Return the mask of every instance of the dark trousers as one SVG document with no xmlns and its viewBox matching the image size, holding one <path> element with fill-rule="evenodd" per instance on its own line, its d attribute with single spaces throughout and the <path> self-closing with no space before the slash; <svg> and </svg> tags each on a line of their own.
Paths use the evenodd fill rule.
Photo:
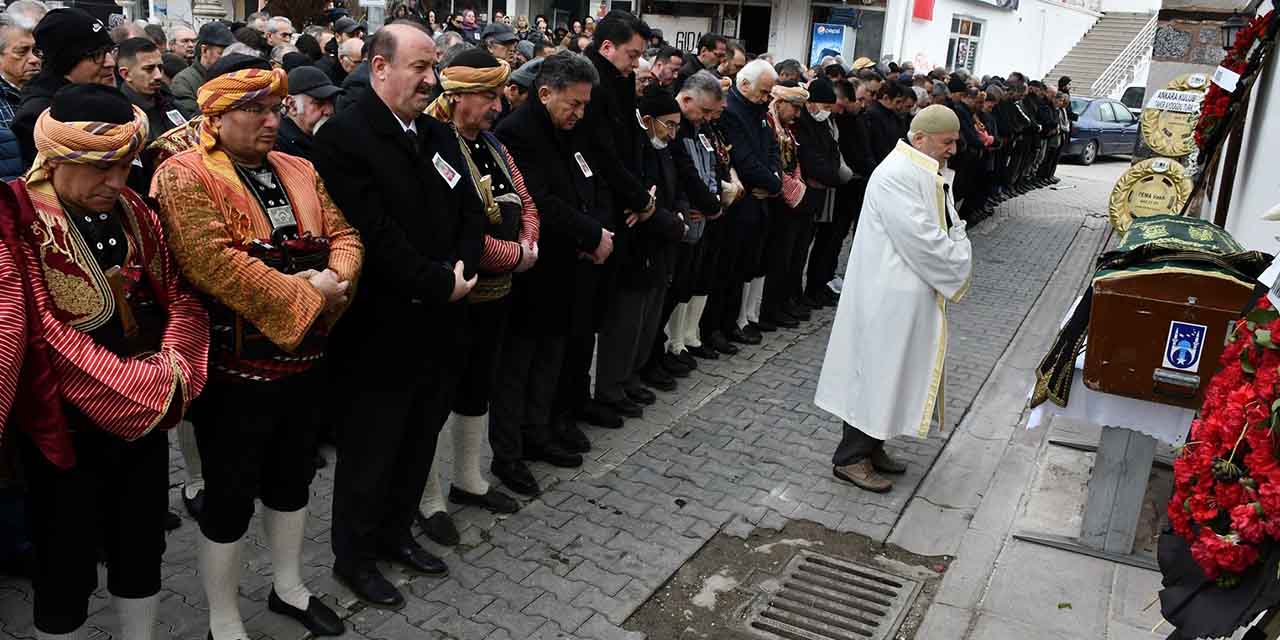
<svg viewBox="0 0 1280 640">
<path fill-rule="evenodd" d="M 641 385 L 638 373 L 648 360 L 652 343 L 659 327 L 667 286 L 663 285 L 647 289 L 618 289 L 608 307 L 600 333 L 596 373 L 595 398 L 603 402 L 612 402 L 625 399 L 625 388 Z"/>
<path fill-rule="evenodd" d="M 703 275 L 708 299 L 700 323 L 701 333 L 704 339 L 714 332 L 722 332 L 736 327 L 742 298 L 742 279 L 738 263 L 741 251 L 740 234 L 734 229 L 740 222 L 726 217 L 709 224 L 703 243 L 707 243 L 704 256 Z"/>
<path fill-rule="evenodd" d="M 98 585 L 99 550 L 104 550 L 108 572 L 108 592 L 121 598 L 143 598 L 158 594 L 161 582 L 161 562 L 165 547 L 164 519 L 168 504 L 168 443 L 165 431 L 156 430 L 129 443 L 86 424 L 71 435 L 77 463 L 64 471 L 50 463 L 29 439 L 14 430 L 9 440 L 17 443 L 28 483 L 27 510 L 35 558 L 33 610 L 36 630 L 53 634 L 69 633 L 83 626 L 87 618 L 89 600 Z"/>
<path fill-rule="evenodd" d="M 468 356 L 459 377 L 458 387 L 453 404 L 453 411 L 464 416 L 481 416 L 488 412 L 502 346 L 507 329 L 510 305 L 508 297 L 495 300 L 471 304 L 468 310 Z"/>
<path fill-rule="evenodd" d="M 804 292 L 805 269 L 810 253 L 814 237 L 814 223 L 809 215 L 805 215 L 805 219 L 791 257 L 791 262 L 788 275 L 789 286 L 792 298 L 799 298 Z"/>
<path fill-rule="evenodd" d="M 767 267 L 761 309 L 763 315 L 772 316 L 783 310 L 792 299 L 799 295 L 792 276 L 794 271 L 794 256 L 801 253 L 801 265 L 808 246 L 800 246 L 811 237 L 809 229 L 813 223 L 807 214 L 788 209 L 779 201 L 772 208 L 768 234 L 768 248 L 764 257 Z"/>
<path fill-rule="evenodd" d="M 532 336 L 513 331 L 508 333 L 502 348 L 502 355 L 492 402 L 489 438 L 496 461 L 513 462 L 523 459 L 526 444 L 536 446 L 550 439 L 553 407 L 566 346 L 566 338 L 554 336 Z"/>
<path fill-rule="evenodd" d="M 238 382 L 212 378 L 193 409 L 192 418 L 206 482 L 204 507 L 200 523 L 202 533 L 210 540 L 223 544 L 235 542 L 243 536 L 253 515 L 255 497 L 273 511 L 294 512 L 306 507 L 309 499 L 309 486 L 315 471 L 313 459 L 318 432 L 315 405 L 324 401 L 324 381 L 310 371 L 273 382 Z"/>
<path fill-rule="evenodd" d="M 845 466 L 858 463 L 867 458 L 878 449 L 883 447 L 884 441 L 871 437 L 847 423 L 843 423 L 843 430 L 841 440 L 837 447 L 832 460 L 834 466 Z"/>
<path fill-rule="evenodd" d="M 1060 161 L 1063 146 L 1061 142 L 1056 146 L 1052 146 L 1047 149 L 1045 162 L 1041 165 L 1040 177 L 1044 179 L 1054 178 Z"/>
<path fill-rule="evenodd" d="M 347 418 L 340 429 L 334 491 L 332 544 L 336 570 L 345 571 L 375 561 L 380 548 L 399 545 L 412 539 L 410 527 L 418 510 L 430 471 L 438 436 L 452 405 L 461 358 L 452 362 L 442 362 L 428 357 L 413 362 L 414 370 L 402 372 L 412 378 L 387 387 L 352 382 L 337 388 L 348 395 L 343 400 L 349 408 Z M 369 372 L 347 371 L 347 376 L 358 377 Z"/>
<path fill-rule="evenodd" d="M 847 196 L 838 195 L 833 220 L 827 223 L 818 223 L 814 225 L 814 242 L 809 256 L 806 292 L 812 294 L 824 288 L 835 277 L 842 248 L 846 238 L 855 227 L 861 206 L 862 191 L 860 188 L 855 194 Z"/>
<path fill-rule="evenodd" d="M 700 242 L 693 244 L 681 242 L 672 248 L 673 267 L 667 296 L 675 298 L 675 303 L 688 302 L 695 293 L 696 284 L 700 279 L 703 262 L 703 244 Z"/>
</svg>

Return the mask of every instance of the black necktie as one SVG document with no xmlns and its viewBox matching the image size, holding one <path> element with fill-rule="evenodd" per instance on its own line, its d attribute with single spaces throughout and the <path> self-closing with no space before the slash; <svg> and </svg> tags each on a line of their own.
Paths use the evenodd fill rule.
<svg viewBox="0 0 1280 640">
<path fill-rule="evenodd" d="M 412 154 L 415 158 L 419 155 L 420 151 L 418 136 L 416 131 L 411 129 L 406 129 L 405 134 L 408 140 Z"/>
</svg>

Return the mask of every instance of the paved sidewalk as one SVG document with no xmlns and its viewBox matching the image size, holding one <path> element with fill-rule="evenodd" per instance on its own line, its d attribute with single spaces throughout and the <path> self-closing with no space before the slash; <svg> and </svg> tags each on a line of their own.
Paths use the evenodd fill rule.
<svg viewBox="0 0 1280 640">
<path fill-rule="evenodd" d="M 830 477 L 830 453 L 839 439 L 840 421 L 814 408 L 812 401 L 833 313 L 827 309 L 799 331 L 781 331 L 737 356 L 708 364 L 682 382 L 679 394 L 660 394 L 659 403 L 618 431 L 589 430 L 595 448 L 588 463 L 574 472 L 536 468 L 546 492 L 512 517 L 498 518 L 469 507 L 455 512 L 464 542 L 456 549 L 431 548 L 445 558 L 452 572 L 446 580 L 398 577 L 409 595 L 407 607 L 395 613 L 361 607 L 330 575 L 329 527 L 332 467 L 322 470 L 314 483 L 303 570 L 311 588 L 350 613 L 348 637 L 485 639 L 578 638 L 593 640 L 643 637 L 620 628 L 623 621 L 718 531 L 744 536 L 757 526 L 776 529 L 792 519 L 814 521 L 836 531 L 860 533 L 879 541 L 887 539 L 924 478 L 1081 229 L 1089 212 L 1101 211 L 1097 189 L 1042 190 L 1008 203 L 972 234 L 976 259 L 974 283 L 968 298 L 952 307 L 947 396 L 947 431 L 927 440 L 897 440 L 888 445 L 911 469 L 889 494 L 876 495 L 854 490 Z M 196 639 L 205 637 L 207 613 L 196 567 L 197 530 L 189 520 L 168 538 L 162 597 L 160 637 Z M 264 610 L 270 587 L 270 566 L 261 528 L 254 523 L 247 538 L 241 607 L 253 638 L 291 639 L 304 636 L 299 626 Z M 29 589 L 23 583 L 0 580 L 0 637 L 31 638 Z M 94 600 L 91 625 L 104 636 L 118 628 L 104 591 Z M 174 481 L 181 479 L 181 457 L 173 452 Z M 171 502 L 181 511 L 176 487 Z"/>
</svg>

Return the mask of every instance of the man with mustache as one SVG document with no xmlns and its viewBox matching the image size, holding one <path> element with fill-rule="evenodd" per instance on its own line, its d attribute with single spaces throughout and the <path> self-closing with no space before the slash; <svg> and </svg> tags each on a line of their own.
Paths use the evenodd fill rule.
<svg viewBox="0 0 1280 640">
<path fill-rule="evenodd" d="M 539 215 L 515 162 L 491 131 L 502 110 L 501 91 L 511 70 L 506 62 L 481 49 L 470 49 L 458 54 L 440 74 L 444 93 L 428 108 L 428 115 L 450 124 L 456 134 L 471 178 L 470 184 L 485 206 L 486 226 L 477 284 L 467 299 L 472 339 L 460 376 L 459 388 L 449 418 L 454 474 L 448 501 L 461 505 L 474 505 L 496 513 L 514 513 L 520 506 L 513 498 L 492 488 L 481 472 L 481 461 L 489 433 L 489 404 L 497 367 L 498 348 L 506 332 L 510 305 L 508 297 L 512 286 L 512 274 L 529 270 L 538 260 Z M 426 490 L 427 505 L 421 509 L 423 528 L 430 539 L 445 546 L 457 545 L 460 536 L 447 512 L 435 461 Z M 438 443 L 435 460 L 441 459 Z"/>
<path fill-rule="evenodd" d="M 276 146 L 276 150 L 310 160 L 314 133 L 334 114 L 336 98 L 343 90 L 334 85 L 323 72 L 313 66 L 300 66 L 288 73 L 289 96 L 284 101 L 285 112 Z"/>
<path fill-rule="evenodd" d="M 166 160 L 157 170 L 152 186 L 169 243 L 186 279 L 205 296 L 215 336 L 209 352 L 210 383 L 191 415 L 205 480 L 199 556 L 200 574 L 209 604 L 209 637 L 215 640 L 239 640 L 247 637 L 238 606 L 241 540 L 260 499 L 273 577 L 267 608 L 298 621 L 316 636 L 340 635 L 345 627 L 337 615 L 307 589 L 301 578 L 301 553 L 320 404 L 290 400 L 323 394 L 323 380 L 317 367 L 325 358 L 328 336 L 342 316 L 362 264 L 363 249 L 358 235 L 334 204 L 309 161 L 273 151 L 287 89 L 286 73 L 259 58 L 231 53 L 214 64 L 197 96 L 203 117 L 198 145 Z"/>
<path fill-rule="evenodd" d="M 367 250 L 366 266 L 354 304 L 332 339 L 334 386 L 348 395 L 338 404 L 347 410 L 346 421 L 339 428 L 333 519 L 334 574 L 362 600 L 376 607 L 402 607 L 405 597 L 377 570 L 376 560 L 395 562 L 418 574 L 444 576 L 448 567 L 414 541 L 411 529 L 427 482 L 439 432 L 451 413 L 469 331 L 469 304 L 464 300 L 474 287 L 484 245 L 485 216 L 454 130 L 424 113 L 436 86 L 437 49 L 422 25 L 405 21 L 382 27 L 367 43 L 371 90 L 328 121 L 315 137 L 312 158 L 338 204 L 361 235 Z"/>
</svg>

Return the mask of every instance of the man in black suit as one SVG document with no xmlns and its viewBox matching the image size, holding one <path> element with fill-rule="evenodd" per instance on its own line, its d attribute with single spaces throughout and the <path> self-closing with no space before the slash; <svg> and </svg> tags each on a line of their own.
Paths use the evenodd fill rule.
<svg viewBox="0 0 1280 640">
<path fill-rule="evenodd" d="M 896 146 L 898 141 L 904 138 L 906 133 L 899 114 L 901 104 L 908 100 L 914 101 L 914 95 L 910 89 L 896 82 L 885 82 L 881 86 L 874 102 L 869 105 L 864 116 L 866 123 L 867 141 L 872 157 L 872 163 L 876 166 L 888 156 Z"/>
<path fill-rule="evenodd" d="M 358 295 L 331 340 L 330 352 L 336 392 L 342 393 L 349 412 L 339 435 L 333 514 L 334 573 L 362 600 L 379 607 L 401 607 L 404 596 L 376 569 L 375 560 L 389 560 L 425 575 L 445 575 L 447 566 L 415 543 L 410 529 L 422 498 L 438 434 L 448 416 L 466 340 L 466 295 L 470 292 L 483 243 L 484 216 L 455 135 L 449 126 L 423 114 L 436 85 L 436 49 L 428 33 L 415 23 L 394 23 L 378 31 L 369 43 L 372 92 L 328 122 L 315 136 L 312 159 L 335 201 L 360 233 L 367 252 Z"/>
<path fill-rule="evenodd" d="M 576 306 L 592 301 L 578 299 L 573 285 L 580 263 L 603 264 L 613 252 L 613 206 L 601 178 L 605 165 L 594 153 L 590 133 L 579 125 L 599 76 L 591 62 L 578 53 L 562 52 L 544 59 L 527 102 L 501 121 L 495 133 L 515 160 L 541 217 L 538 261 L 532 269 L 513 275 L 511 318 L 515 318 L 505 339 L 491 411 L 490 440 L 495 455 L 491 470 L 513 491 L 536 496 L 540 489 L 523 460 L 542 460 L 561 467 L 581 466 L 581 455 L 566 449 L 574 438 L 566 438 L 565 423 L 553 420 L 552 410 Z"/>
</svg>

